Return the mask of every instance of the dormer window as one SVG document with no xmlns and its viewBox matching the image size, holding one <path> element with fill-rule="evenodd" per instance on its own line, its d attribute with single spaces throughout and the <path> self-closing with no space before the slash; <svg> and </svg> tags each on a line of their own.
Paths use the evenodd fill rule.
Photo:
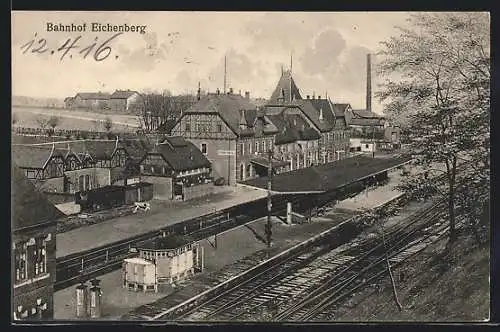
<svg viewBox="0 0 500 332">
<path fill-rule="evenodd" d="M 321 107 L 320 109 L 319 120 L 322 121 L 323 119 L 323 111 Z"/>
</svg>

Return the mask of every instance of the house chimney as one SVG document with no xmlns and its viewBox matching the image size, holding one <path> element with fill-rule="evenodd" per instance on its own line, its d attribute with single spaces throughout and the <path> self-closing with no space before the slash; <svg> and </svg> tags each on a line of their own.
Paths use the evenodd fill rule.
<svg viewBox="0 0 500 332">
<path fill-rule="evenodd" d="M 250 92 L 248 91 L 245 92 L 245 97 L 246 99 L 250 99 Z"/>
<path fill-rule="evenodd" d="M 369 54 L 367 54 L 367 76 L 366 95 L 366 109 L 367 111 L 371 111 L 371 99 L 372 95 L 371 86 L 371 55 Z"/>
</svg>

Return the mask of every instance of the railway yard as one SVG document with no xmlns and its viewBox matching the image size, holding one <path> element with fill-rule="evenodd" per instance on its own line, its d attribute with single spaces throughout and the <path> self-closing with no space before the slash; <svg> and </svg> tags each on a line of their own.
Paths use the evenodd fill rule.
<svg viewBox="0 0 500 332">
<path fill-rule="evenodd" d="M 304 195 L 278 196 L 273 197 L 272 215 L 273 239 L 271 248 L 267 246 L 263 235 L 266 224 L 265 201 L 266 191 L 243 186 L 228 194 L 231 199 L 214 197 L 185 207 L 154 204 L 156 212 L 142 215 L 142 224 L 137 224 L 137 216 L 124 216 L 58 234 L 56 291 L 54 295 L 54 318 L 58 320 L 75 320 L 75 286 L 78 282 L 98 277 L 103 291 L 100 320 L 214 321 L 274 321 L 289 322 L 338 320 L 339 311 L 362 294 L 382 294 L 390 270 L 390 279 L 401 278 L 401 267 L 445 238 L 447 233 L 445 204 L 435 198 L 424 201 L 409 201 L 395 188 L 400 182 L 401 170 L 392 170 L 387 180 L 379 185 L 358 191 L 339 201 L 323 202 L 313 215 L 310 208 L 296 209 L 310 214 L 309 218 L 289 224 L 281 217 L 286 213 L 286 201 L 301 202 L 308 200 Z M 156 238 L 161 238 L 170 234 L 180 234 L 199 242 L 204 252 L 203 272 L 176 282 L 158 292 L 132 291 L 122 286 L 122 259 L 137 256 L 133 248 Z M 309 202 L 319 204 L 317 199 Z"/>
</svg>

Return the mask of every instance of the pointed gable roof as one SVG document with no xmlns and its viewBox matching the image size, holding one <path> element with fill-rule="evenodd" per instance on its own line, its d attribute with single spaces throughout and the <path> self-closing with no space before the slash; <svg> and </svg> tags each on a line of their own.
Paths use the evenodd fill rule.
<svg viewBox="0 0 500 332">
<path fill-rule="evenodd" d="M 293 100 L 303 99 L 293 78 L 290 70 L 288 70 L 283 72 L 281 76 L 275 89 L 270 98 L 270 103 L 289 102 Z"/>
<path fill-rule="evenodd" d="M 210 93 L 203 97 L 195 104 L 185 111 L 183 115 L 200 113 L 207 114 L 218 114 L 230 129 L 237 135 L 238 133 L 241 115 L 239 111 L 246 110 L 255 109 L 255 106 L 248 100 L 240 95 L 232 94 L 214 94 Z"/>
<path fill-rule="evenodd" d="M 23 228 L 30 227 L 49 222 L 55 222 L 56 219 L 62 217 L 63 215 L 53 204 L 49 202 L 47 198 L 35 188 L 33 184 L 24 176 L 16 164 L 13 164 L 11 168 L 11 210 L 12 230 L 15 231 Z"/>
</svg>

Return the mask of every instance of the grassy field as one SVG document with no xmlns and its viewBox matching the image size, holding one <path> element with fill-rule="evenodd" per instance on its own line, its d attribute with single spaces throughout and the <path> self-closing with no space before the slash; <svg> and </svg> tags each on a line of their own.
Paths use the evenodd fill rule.
<svg viewBox="0 0 500 332">
<path fill-rule="evenodd" d="M 60 122 L 56 129 L 77 130 L 82 130 L 105 131 L 103 123 L 108 116 L 113 122 L 112 131 L 127 132 L 135 132 L 139 127 L 139 121 L 138 117 L 129 115 L 105 114 L 73 110 L 60 109 L 25 107 L 12 107 L 12 108 L 12 114 L 17 120 L 15 126 L 34 128 L 40 128 L 37 119 L 41 118 L 46 120 L 55 115 L 60 118 Z"/>
</svg>

